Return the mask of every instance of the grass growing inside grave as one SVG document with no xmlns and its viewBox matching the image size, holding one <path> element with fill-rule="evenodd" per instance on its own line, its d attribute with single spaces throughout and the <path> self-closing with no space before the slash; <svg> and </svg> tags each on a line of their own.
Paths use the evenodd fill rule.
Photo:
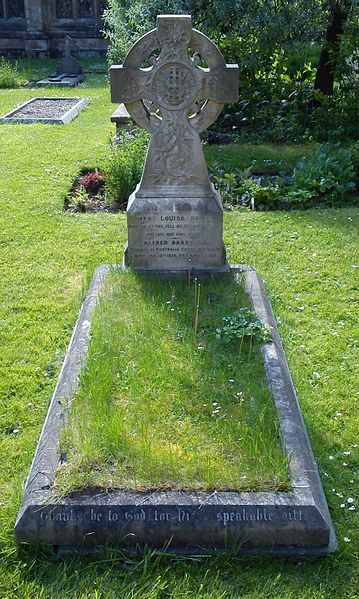
<svg viewBox="0 0 359 599">
<path fill-rule="evenodd" d="M 90 556 L 75 555 L 62 561 L 47 548 L 17 548 L 14 543 L 13 528 L 25 480 L 82 299 L 95 265 L 120 261 L 126 237 L 126 223 L 124 214 L 71 214 L 63 212 L 63 198 L 81 166 L 101 165 L 108 140 L 115 130 L 109 119 L 115 107 L 110 102 L 107 76 L 93 74 L 75 90 L 35 89 L 0 90 L 1 114 L 36 95 L 90 97 L 90 105 L 68 126 L 7 124 L 0 126 L 0 154 L 3 178 L 0 200 L 0 510 L 0 597 L 8 599 L 278 599 L 358 599 L 359 577 L 359 450 L 358 446 L 359 400 L 358 377 L 359 366 L 358 335 L 359 209 L 349 208 L 266 213 L 234 211 L 225 214 L 224 238 L 230 263 L 251 263 L 263 277 L 275 312 L 298 397 L 323 482 L 339 544 L 338 554 L 315 560 L 294 561 L 219 555 L 215 557 L 188 560 L 146 554 L 142 557 L 124 557 L 116 551 Z M 28 61 L 30 80 L 53 71 L 57 61 Z M 275 159 L 284 146 L 272 146 L 265 159 Z M 255 157 L 263 145 L 252 145 L 251 153 Z M 238 144 L 237 156 L 243 155 Z"/>
<path fill-rule="evenodd" d="M 216 339 L 216 328 L 223 326 L 223 316 L 232 314 L 248 304 L 243 288 L 231 278 L 191 285 L 187 282 L 151 280 L 120 272 L 113 272 L 109 277 L 101 302 L 96 311 L 88 360 L 82 376 L 80 389 L 72 403 L 71 416 L 62 437 L 62 452 L 68 459 L 58 472 L 57 485 L 62 492 L 88 487 L 97 487 L 146 490 L 150 489 L 199 490 L 286 490 L 289 484 L 285 456 L 278 437 L 276 410 L 264 376 L 261 354 L 257 345 L 252 349 L 249 338 L 227 345 Z M 198 319 L 194 308 L 196 289 L 200 291 Z"/>
</svg>

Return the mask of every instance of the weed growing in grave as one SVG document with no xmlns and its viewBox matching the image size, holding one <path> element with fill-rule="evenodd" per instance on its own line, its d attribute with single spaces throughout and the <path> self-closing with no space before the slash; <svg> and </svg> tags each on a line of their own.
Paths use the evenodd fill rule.
<svg viewBox="0 0 359 599">
<path fill-rule="evenodd" d="M 239 356 L 241 353 L 244 339 L 249 338 L 250 345 L 249 348 L 249 357 L 251 356 L 252 350 L 252 344 L 255 339 L 265 342 L 269 341 L 271 338 L 271 331 L 270 326 L 263 323 L 257 318 L 256 313 L 248 308 L 244 307 L 237 312 L 223 317 L 224 326 L 216 329 L 216 339 L 226 344 L 228 344 L 239 341 Z"/>
</svg>

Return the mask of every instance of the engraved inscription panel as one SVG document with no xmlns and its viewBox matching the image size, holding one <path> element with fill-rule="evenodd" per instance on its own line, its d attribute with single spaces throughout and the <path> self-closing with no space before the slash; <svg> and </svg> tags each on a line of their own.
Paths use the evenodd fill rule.
<svg viewBox="0 0 359 599">
<path fill-rule="evenodd" d="M 284 506 L 278 509 L 270 506 L 219 506 L 203 513 L 203 519 L 196 509 L 191 509 L 184 506 L 170 506 L 140 507 L 130 506 L 105 508 L 107 507 L 81 509 L 61 507 L 44 508 L 33 514 L 43 523 L 55 522 L 60 523 L 100 523 L 104 524 L 127 523 L 137 523 L 144 522 L 161 525 L 167 523 L 183 525 L 192 523 L 198 520 L 206 519 L 210 521 L 211 525 L 223 528 L 240 524 L 266 524 L 282 522 L 291 523 L 301 523 L 306 521 L 306 509 L 298 506 L 290 507 Z"/>
<path fill-rule="evenodd" d="M 149 263 L 154 269 L 164 263 L 169 268 L 180 265 L 184 268 L 187 268 L 217 264 L 220 266 L 222 262 L 222 231 L 218 224 L 217 215 L 201 214 L 194 212 L 174 213 L 169 212 L 140 214 L 140 213 L 128 214 L 128 237 L 131 248 L 131 256 L 137 267 L 148 268 Z"/>
<path fill-rule="evenodd" d="M 235 545 L 264 546 L 281 545 L 318 546 L 327 544 L 329 532 L 319 511 L 314 506 L 288 505 L 247 505 L 236 504 L 200 505 L 186 505 L 173 503 L 153 505 L 136 505 L 132 503 L 119 505 L 74 505 L 37 506 L 31 513 L 32 530 L 37 529 L 43 541 L 49 543 L 54 542 L 60 531 L 63 545 L 74 543 L 74 534 L 79 545 L 116 544 L 120 542 L 122 546 L 134 546 L 151 541 L 152 545 L 161 547 L 171 541 L 171 545 L 195 544 L 205 539 L 206 546 L 231 547 Z"/>
</svg>

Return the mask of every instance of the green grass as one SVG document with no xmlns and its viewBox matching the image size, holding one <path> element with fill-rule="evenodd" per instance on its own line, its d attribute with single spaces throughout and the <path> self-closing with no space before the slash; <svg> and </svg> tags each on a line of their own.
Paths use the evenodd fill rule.
<svg viewBox="0 0 359 599">
<path fill-rule="evenodd" d="M 11 62 L 0 56 L 0 89 L 12 88 L 16 88 L 26 81 L 25 77 L 19 72 L 17 63 Z"/>
<path fill-rule="evenodd" d="M 7 64 L 10 65 L 10 70 L 16 73 L 16 84 L 9 87 L 17 87 L 20 85 L 28 85 L 30 82 L 45 78 L 48 74 L 56 72 L 57 67 L 60 59 L 53 59 L 47 58 L 39 60 L 27 59 L 18 60 L 9 58 L 11 59 L 6 59 Z M 87 58 L 77 57 L 76 60 L 81 64 L 84 74 L 107 74 L 108 70 L 108 66 L 105 57 L 91 58 Z M 58 91 L 62 91 L 63 88 L 58 88 Z M 47 89 L 56 89 L 48 87 Z"/>
<path fill-rule="evenodd" d="M 315 152 L 316 144 L 275 145 L 277 144 L 241 144 L 237 144 L 220 146 L 208 145 L 205 146 L 205 155 L 208 164 L 216 164 L 225 169 L 225 172 L 237 172 L 251 167 L 251 173 L 268 174 L 289 174 L 293 169 L 299 159 Z"/>
<path fill-rule="evenodd" d="M 2 182 L 0 201 L 0 398 L 0 500 L 1 520 L 0 595 L 2 599 L 100 599 L 357 599 L 359 584 L 359 484 L 358 429 L 358 238 L 359 210 L 355 208 L 283 213 L 244 213 L 238 210 L 225 214 L 224 235 L 230 263 L 251 263 L 263 277 L 276 314 L 294 382 L 322 479 L 339 541 L 339 552 L 333 556 L 307 562 L 219 556 L 207 559 L 185 560 L 146 555 L 143 559 L 124 558 L 112 551 L 104 556 L 75 557 L 60 561 L 46 549 L 16 548 L 13 539 L 13 528 L 23 486 L 83 295 L 95 266 L 104 262 L 113 263 L 121 259 L 126 233 L 124 214 L 71 214 L 62 212 L 63 197 L 81 166 L 100 164 L 106 151 L 106 144 L 114 129 L 109 120 L 112 109 L 106 76 L 89 76 L 84 86 L 60 94 L 90 97 L 91 105 L 67 126 L 9 124 L 0 126 Z M 59 90 L 0 90 L 2 113 L 35 95 L 58 95 Z M 354 498 L 356 510 L 349 510 L 348 498 Z M 34 63 L 41 70 L 42 61 Z"/>
<path fill-rule="evenodd" d="M 59 470 L 57 483 L 61 493 L 91 487 L 149 490 L 255 490 L 260 491 L 289 489 L 286 461 L 279 439 L 275 406 L 266 381 L 260 352 L 257 346 L 253 352 L 249 339 L 226 344 L 216 339 L 216 328 L 223 326 L 223 317 L 249 305 L 242 286 L 231 278 L 220 281 L 202 281 L 198 287 L 187 282 L 168 282 L 144 279 L 127 273 L 112 272 L 95 315 L 88 360 L 82 376 L 81 387 L 72 403 L 71 414 L 63 435 L 61 451 L 68 460 Z M 196 316 L 194 294 L 198 288 L 200 295 L 199 319 Z"/>
</svg>

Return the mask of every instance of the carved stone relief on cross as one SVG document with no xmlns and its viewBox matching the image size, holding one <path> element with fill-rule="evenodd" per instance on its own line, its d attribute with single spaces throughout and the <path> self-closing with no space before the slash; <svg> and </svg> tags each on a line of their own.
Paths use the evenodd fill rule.
<svg viewBox="0 0 359 599">
<path fill-rule="evenodd" d="M 152 134 L 141 183 L 136 192 L 137 197 L 165 197 L 178 196 L 185 198 L 206 196 L 213 193 L 202 150 L 199 133 L 210 125 L 220 113 L 224 103 L 236 101 L 238 93 L 238 65 L 227 65 L 215 44 L 199 31 L 192 29 L 191 17 L 187 15 L 160 15 L 157 19 L 157 28 L 144 35 L 130 50 L 122 65 L 111 66 L 111 94 L 113 102 L 123 102 L 136 123 Z"/>
</svg>

